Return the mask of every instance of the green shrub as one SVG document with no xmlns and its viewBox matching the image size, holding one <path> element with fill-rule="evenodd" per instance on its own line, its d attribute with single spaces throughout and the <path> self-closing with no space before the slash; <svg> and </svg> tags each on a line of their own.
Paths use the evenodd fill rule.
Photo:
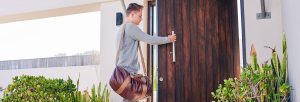
<svg viewBox="0 0 300 102">
<path fill-rule="evenodd" d="M 270 48 L 272 49 L 272 55 L 270 63 L 266 62 L 260 66 L 257 62 L 257 55 L 254 46 L 252 46 L 251 51 L 251 64 L 246 67 L 247 68 L 243 68 L 239 78 L 230 78 L 224 80 L 224 85 L 220 84 L 216 92 L 212 92 L 212 97 L 218 101 L 227 102 L 277 102 L 288 101 L 291 87 L 288 83 L 287 76 L 287 53 L 286 40 L 284 35 L 283 40 L 283 59 L 280 61 L 278 55 L 275 49 Z"/>
<path fill-rule="evenodd" d="M 13 78 L 13 83 L 9 85 L 8 86 L 6 90 L 4 92 L 4 98 L 3 96 L 5 102 L 12 101 L 45 101 L 64 100 L 70 100 L 72 93 L 76 90 L 76 86 L 73 84 L 71 79 L 69 78 L 66 82 L 62 79 L 46 79 L 45 77 L 41 76 L 36 77 L 34 76 L 28 76 L 24 75 L 22 76 L 17 76 Z"/>
<path fill-rule="evenodd" d="M 2 101 L 5 102 L 25 102 L 23 101 L 30 102 L 58 102 L 56 101 L 65 102 L 91 102 L 89 101 L 96 102 L 108 102 L 109 100 L 109 94 L 110 94 L 105 86 L 102 94 L 98 93 L 99 94 L 94 94 L 90 97 L 86 89 L 82 95 L 80 91 L 78 91 L 79 80 L 77 81 L 77 85 L 74 85 L 71 79 L 69 77 L 67 81 L 66 81 L 62 79 L 46 79 L 45 77 L 41 76 L 31 76 L 24 75 L 20 76 L 17 76 L 13 78 L 13 83 L 11 84 L 5 89 Z M 99 83 L 98 90 L 100 93 L 101 89 L 101 83 Z M 95 88 L 93 87 L 91 92 L 95 91 Z M 95 100 L 90 100 L 90 98 L 93 98 Z"/>
</svg>

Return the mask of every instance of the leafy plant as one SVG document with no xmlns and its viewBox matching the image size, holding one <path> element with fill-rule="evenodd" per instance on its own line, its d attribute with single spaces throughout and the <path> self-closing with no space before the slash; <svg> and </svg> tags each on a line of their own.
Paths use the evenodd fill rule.
<svg viewBox="0 0 300 102">
<path fill-rule="evenodd" d="M 0 92 L 2 92 L 4 90 L 0 85 Z M 0 97 L 0 102 L 2 102 L 2 99 Z"/>
<path fill-rule="evenodd" d="M 275 102 L 288 101 L 289 97 L 288 96 L 290 92 L 291 87 L 288 83 L 287 76 L 287 54 L 286 39 L 284 34 L 283 41 L 283 57 L 280 61 L 276 50 L 269 47 L 272 51 L 271 63 L 267 61 L 260 66 L 257 61 L 257 54 L 253 45 L 251 48 L 251 64 L 246 66 L 246 68 L 242 68 L 242 71 L 239 78 L 230 78 L 224 80 L 224 85 L 220 84 L 216 92 L 212 92 L 212 97 L 218 101 L 227 102 L 231 101 L 240 102 Z"/>
<path fill-rule="evenodd" d="M 108 91 L 106 86 L 105 86 L 102 94 L 98 93 L 98 94 L 93 93 L 92 98 L 89 94 L 87 90 L 86 89 L 82 95 L 80 91 L 78 91 L 79 82 L 79 78 L 77 81 L 77 85 L 74 85 L 71 79 L 69 77 L 66 81 L 62 79 L 46 79 L 45 77 L 41 76 L 31 76 L 23 75 L 21 76 L 17 76 L 13 78 L 13 83 L 11 84 L 5 89 L 4 94 L 2 101 L 5 102 L 17 102 L 22 101 L 37 102 L 55 102 L 59 101 L 66 102 L 109 102 L 109 97 L 110 93 Z M 101 89 L 101 83 L 99 83 L 98 90 L 100 93 Z M 94 85 L 91 91 L 95 91 Z M 93 98 L 92 100 L 90 99 Z"/>
<path fill-rule="evenodd" d="M 77 95 L 81 97 L 78 97 L 78 100 L 81 100 L 81 102 L 109 102 L 109 99 L 110 93 L 107 88 L 107 85 L 104 86 L 102 93 L 101 92 L 101 83 L 99 83 L 97 93 L 96 92 L 95 86 L 94 84 L 91 90 L 92 95 L 90 97 L 90 95 L 87 90 L 85 90 L 83 95 L 79 95 L 81 94 Z"/>
<path fill-rule="evenodd" d="M 70 78 L 66 81 L 65 81 L 61 79 L 46 79 L 45 77 L 41 76 L 36 77 L 34 76 L 28 76 L 22 75 L 24 76 L 17 76 L 13 78 L 13 83 L 9 85 L 8 86 L 4 92 L 3 102 L 14 101 L 45 101 L 64 100 L 70 100 L 72 94 L 75 90 L 75 86 Z"/>
<path fill-rule="evenodd" d="M 4 90 L 0 85 L 0 91 L 3 91 Z"/>
</svg>

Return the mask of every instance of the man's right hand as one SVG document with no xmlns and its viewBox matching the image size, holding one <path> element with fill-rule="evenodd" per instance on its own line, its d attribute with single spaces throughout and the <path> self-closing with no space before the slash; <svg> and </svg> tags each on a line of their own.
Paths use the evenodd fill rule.
<svg viewBox="0 0 300 102">
<path fill-rule="evenodd" d="M 175 42 L 176 40 L 176 34 L 171 34 L 173 35 L 168 35 L 168 38 L 172 41 L 170 42 Z"/>
</svg>

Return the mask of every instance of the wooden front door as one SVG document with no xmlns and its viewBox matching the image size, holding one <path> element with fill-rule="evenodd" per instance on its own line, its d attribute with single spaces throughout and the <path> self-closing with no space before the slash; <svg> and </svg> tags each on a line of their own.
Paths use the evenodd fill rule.
<svg viewBox="0 0 300 102">
<path fill-rule="evenodd" d="M 218 84 L 223 83 L 223 79 L 239 75 L 239 52 L 238 27 L 237 4 L 237 0 L 157 0 L 158 24 L 158 32 L 159 36 L 166 36 L 174 30 L 177 35 L 177 40 L 175 44 L 175 54 L 176 62 L 172 62 L 172 44 L 170 44 L 159 46 L 158 57 L 158 76 L 160 80 L 158 84 L 158 102 L 212 102 L 211 92 L 217 89 Z"/>
</svg>

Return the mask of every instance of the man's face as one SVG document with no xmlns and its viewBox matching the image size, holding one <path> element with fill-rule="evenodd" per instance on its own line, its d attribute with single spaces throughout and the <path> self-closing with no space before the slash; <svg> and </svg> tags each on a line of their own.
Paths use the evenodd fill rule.
<svg viewBox="0 0 300 102">
<path fill-rule="evenodd" d="M 139 24 L 142 20 L 142 8 L 141 10 L 134 12 L 133 13 L 133 17 L 132 15 L 133 19 L 133 23 L 137 24 L 138 26 Z"/>
</svg>

